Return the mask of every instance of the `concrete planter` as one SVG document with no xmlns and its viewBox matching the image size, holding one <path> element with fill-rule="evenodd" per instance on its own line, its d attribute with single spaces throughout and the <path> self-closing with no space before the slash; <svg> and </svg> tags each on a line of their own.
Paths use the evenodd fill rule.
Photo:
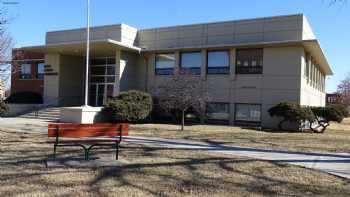
<svg viewBox="0 0 350 197">
<path fill-rule="evenodd" d="M 96 122 L 97 122 L 98 116 L 102 110 L 104 108 L 102 107 L 94 107 L 86 106 L 83 106 L 79 107 L 67 107 L 61 108 L 60 122 L 69 123 L 88 124 L 92 124 Z"/>
</svg>

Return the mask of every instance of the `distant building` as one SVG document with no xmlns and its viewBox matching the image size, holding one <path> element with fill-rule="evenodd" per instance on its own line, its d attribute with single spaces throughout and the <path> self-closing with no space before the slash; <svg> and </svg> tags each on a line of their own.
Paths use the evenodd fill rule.
<svg viewBox="0 0 350 197">
<path fill-rule="evenodd" d="M 327 93 L 326 96 L 326 104 L 334 104 L 338 102 L 340 98 L 340 95 L 336 93 Z"/>
</svg>

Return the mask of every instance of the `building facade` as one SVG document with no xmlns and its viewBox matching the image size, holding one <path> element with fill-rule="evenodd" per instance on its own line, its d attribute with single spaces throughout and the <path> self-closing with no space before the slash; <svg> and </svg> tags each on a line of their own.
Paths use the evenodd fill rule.
<svg viewBox="0 0 350 197">
<path fill-rule="evenodd" d="M 12 60 L 11 83 L 11 94 L 19 92 L 33 92 L 43 96 L 44 88 L 44 54 L 21 50 L 16 49 L 12 51 L 12 56 L 13 62 Z"/>
<path fill-rule="evenodd" d="M 172 82 L 175 77 L 187 71 L 198 77 L 209 96 L 207 119 L 225 121 L 229 124 L 258 124 L 264 127 L 275 127 L 277 120 L 268 116 L 268 109 L 280 102 L 290 101 L 309 106 L 325 106 L 325 77 L 332 74 L 331 69 L 323 52 L 305 16 L 301 14 L 293 15 L 233 21 L 167 27 L 138 30 L 125 24 L 95 27 L 91 28 L 91 55 L 89 83 L 89 103 L 93 106 L 103 105 L 109 97 L 116 96 L 119 92 L 133 89 L 146 91 L 151 93 L 163 84 Z M 86 29 L 76 29 L 50 32 L 46 33 L 46 44 L 41 46 L 24 47 L 20 50 L 45 54 L 44 101 L 55 101 L 57 105 L 79 105 L 83 103 L 84 88 Z"/>
</svg>

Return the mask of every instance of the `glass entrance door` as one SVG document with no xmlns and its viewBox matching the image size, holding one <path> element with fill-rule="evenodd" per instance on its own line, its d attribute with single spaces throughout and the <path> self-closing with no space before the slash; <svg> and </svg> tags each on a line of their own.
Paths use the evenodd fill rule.
<svg viewBox="0 0 350 197">
<path fill-rule="evenodd" d="M 113 97 L 115 81 L 116 76 L 115 71 L 115 60 L 112 58 L 101 58 L 97 59 L 93 59 L 90 65 L 89 89 L 89 105 L 92 106 L 101 106 L 105 105 L 108 99 L 108 98 Z"/>
</svg>

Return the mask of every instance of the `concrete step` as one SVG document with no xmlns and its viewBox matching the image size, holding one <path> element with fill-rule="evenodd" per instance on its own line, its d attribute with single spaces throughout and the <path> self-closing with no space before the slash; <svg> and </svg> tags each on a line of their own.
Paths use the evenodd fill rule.
<svg viewBox="0 0 350 197">
<path fill-rule="evenodd" d="M 40 119 L 52 121 L 58 121 L 60 118 L 60 108 L 58 107 L 52 107 L 48 108 L 45 108 L 38 111 L 34 111 L 23 114 L 18 117 L 25 118 L 36 119 Z"/>
</svg>

